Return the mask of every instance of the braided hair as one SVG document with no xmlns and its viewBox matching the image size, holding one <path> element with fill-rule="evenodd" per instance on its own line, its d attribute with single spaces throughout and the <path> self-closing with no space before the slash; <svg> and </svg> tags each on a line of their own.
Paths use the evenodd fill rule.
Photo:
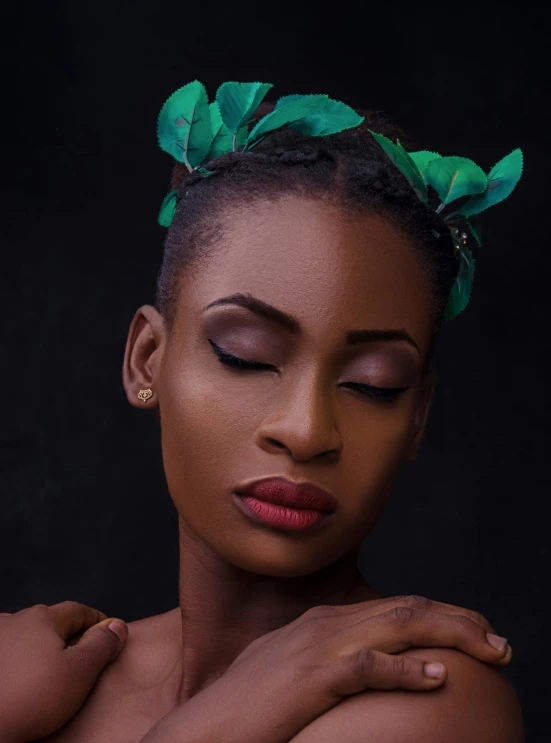
<svg viewBox="0 0 551 743">
<path fill-rule="evenodd" d="M 426 368 L 433 354 L 436 338 L 441 327 L 449 294 L 458 269 L 458 261 L 450 234 L 441 217 L 419 200 L 405 177 L 393 164 L 369 132 L 369 128 L 392 139 L 400 138 L 407 149 L 415 149 L 407 136 L 385 118 L 373 112 L 355 109 L 365 120 L 357 127 L 323 137 L 313 137 L 287 127 L 273 131 L 250 151 L 226 153 L 201 165 L 209 170 L 217 170 L 217 175 L 205 177 L 195 172 L 190 173 L 183 163 L 177 162 L 172 169 L 170 190 L 178 189 L 176 212 L 165 239 L 163 259 L 157 279 L 155 303 L 165 322 L 169 335 L 173 329 L 179 290 L 179 277 L 185 272 L 197 269 L 214 253 L 223 231 L 222 219 L 216 218 L 238 206 L 288 193 L 327 199 L 347 209 L 381 214 L 406 236 L 418 255 L 431 295 L 432 339 L 425 362 Z M 248 126 L 250 131 L 257 120 L 274 110 L 274 102 L 263 101 Z"/>
</svg>

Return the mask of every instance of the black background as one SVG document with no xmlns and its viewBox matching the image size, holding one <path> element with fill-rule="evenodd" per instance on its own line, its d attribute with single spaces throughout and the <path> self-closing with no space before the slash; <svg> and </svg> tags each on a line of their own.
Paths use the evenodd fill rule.
<svg viewBox="0 0 551 743">
<path fill-rule="evenodd" d="M 443 330 L 434 362 L 440 379 L 419 460 L 402 471 L 389 506 L 362 548 L 360 565 L 367 579 L 385 595 L 415 593 L 481 611 L 513 647 L 513 660 L 505 673 L 516 689 L 524 712 L 528 743 L 550 740 L 547 642 L 543 635 L 548 589 L 548 526 L 543 514 L 549 493 L 549 391 L 546 358 L 549 334 L 549 77 L 546 71 L 548 10 L 526 3 L 491 6 L 356 4 L 308 7 L 258 4 L 103 2 L 18 4 L 3 11 L 1 290 L 2 295 L 0 610 L 13 612 L 34 604 L 76 600 L 128 621 L 169 610 L 178 604 L 177 518 L 164 481 L 157 421 L 128 404 L 122 385 L 122 361 L 129 324 L 138 306 L 152 302 L 165 231 L 156 222 L 173 159 L 157 147 L 156 114 L 172 91 L 196 78 L 206 85 L 210 100 L 224 80 L 274 82 L 269 99 L 292 93 L 326 93 L 353 106 L 384 111 L 416 139 L 420 148 L 469 157 L 487 170 L 517 146 L 524 150 L 526 170 L 513 196 L 483 214 L 483 247 L 477 251 L 473 294 L 468 309 Z"/>
</svg>

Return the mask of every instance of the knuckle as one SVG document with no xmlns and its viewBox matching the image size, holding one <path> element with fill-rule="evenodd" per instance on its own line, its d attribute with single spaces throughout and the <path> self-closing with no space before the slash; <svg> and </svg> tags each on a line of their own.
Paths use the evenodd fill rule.
<svg viewBox="0 0 551 743">
<path fill-rule="evenodd" d="M 426 597 L 418 595 L 409 595 L 404 597 L 404 599 L 406 606 L 420 611 L 428 611 L 433 608 L 434 602 Z"/>
<path fill-rule="evenodd" d="M 80 603 L 73 600 L 66 600 L 61 602 L 56 605 L 58 607 L 68 608 L 72 610 L 80 609 L 83 607 Z"/>
<path fill-rule="evenodd" d="M 388 619 L 394 624 L 400 626 L 405 626 L 411 623 L 417 616 L 417 610 L 411 608 L 411 607 L 399 606 L 387 612 Z"/>
<path fill-rule="evenodd" d="M 472 632 L 475 627 L 475 623 L 469 618 L 462 615 L 456 616 L 456 622 L 462 632 Z"/>
<path fill-rule="evenodd" d="M 408 595 L 397 595 L 387 598 L 389 599 L 385 599 L 385 601 L 390 602 L 398 602 L 402 604 L 406 603 L 409 597 Z"/>
<path fill-rule="evenodd" d="M 377 656 L 373 649 L 363 647 L 356 653 L 355 658 L 356 664 L 359 669 L 362 676 L 369 676 L 376 672 L 377 668 Z"/>
<path fill-rule="evenodd" d="M 330 607 L 327 605 L 315 605 L 304 612 L 302 616 L 310 618 L 312 617 L 314 618 L 323 617 L 327 614 Z"/>
<path fill-rule="evenodd" d="M 489 626 L 489 622 L 483 614 L 475 610 L 468 610 L 467 613 L 468 618 L 469 618 L 476 623 L 484 627 Z"/>
<path fill-rule="evenodd" d="M 313 634 L 312 624 L 316 619 L 312 616 L 306 616 L 303 614 L 296 620 L 285 626 L 286 643 L 295 650 L 300 649 L 309 644 L 312 640 Z"/>
<path fill-rule="evenodd" d="M 406 656 L 400 655 L 393 656 L 393 671 L 398 675 L 406 675 L 409 670 L 411 666 Z"/>
<path fill-rule="evenodd" d="M 328 605 L 319 605 L 311 608 L 302 614 L 296 622 L 292 623 L 294 626 L 292 632 L 301 634 L 305 633 L 311 638 L 317 637 L 320 638 L 334 631 L 333 625 L 329 621 L 331 616 L 330 611 L 331 607 Z"/>
<path fill-rule="evenodd" d="M 38 613 L 45 613 L 46 610 L 49 610 L 49 606 L 45 604 L 41 603 L 40 604 L 36 604 L 31 607 L 29 607 L 29 610 L 33 610 L 37 612 Z"/>
</svg>

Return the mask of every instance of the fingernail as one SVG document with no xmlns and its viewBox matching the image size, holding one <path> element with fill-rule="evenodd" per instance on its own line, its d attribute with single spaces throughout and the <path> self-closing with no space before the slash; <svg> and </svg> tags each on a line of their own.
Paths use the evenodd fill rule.
<svg viewBox="0 0 551 743">
<path fill-rule="evenodd" d="M 491 633 L 487 633 L 487 638 L 489 643 L 495 648 L 502 651 L 507 643 L 507 639 L 496 635 Z"/>
<path fill-rule="evenodd" d="M 427 677 L 432 678 L 440 678 L 443 676 L 445 668 L 443 664 L 434 662 L 424 664 L 424 673 Z"/>
<path fill-rule="evenodd" d="M 121 620 L 118 619 L 113 621 L 108 624 L 108 628 L 116 634 L 123 643 L 126 639 L 127 632 L 125 623 Z"/>
<path fill-rule="evenodd" d="M 512 649 L 510 645 L 507 645 L 507 650 L 504 656 L 500 659 L 495 662 L 500 665 L 505 665 L 509 663 L 512 657 Z"/>
</svg>

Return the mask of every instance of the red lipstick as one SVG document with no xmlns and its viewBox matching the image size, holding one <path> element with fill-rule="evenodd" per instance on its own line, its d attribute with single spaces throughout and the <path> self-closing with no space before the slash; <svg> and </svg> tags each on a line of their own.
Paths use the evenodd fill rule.
<svg viewBox="0 0 551 743">
<path fill-rule="evenodd" d="M 308 482 L 296 482 L 281 476 L 251 480 L 238 485 L 234 490 L 237 505 L 255 521 L 291 530 L 308 530 L 325 521 L 336 511 L 338 504 L 333 495 L 325 489 Z"/>
</svg>

